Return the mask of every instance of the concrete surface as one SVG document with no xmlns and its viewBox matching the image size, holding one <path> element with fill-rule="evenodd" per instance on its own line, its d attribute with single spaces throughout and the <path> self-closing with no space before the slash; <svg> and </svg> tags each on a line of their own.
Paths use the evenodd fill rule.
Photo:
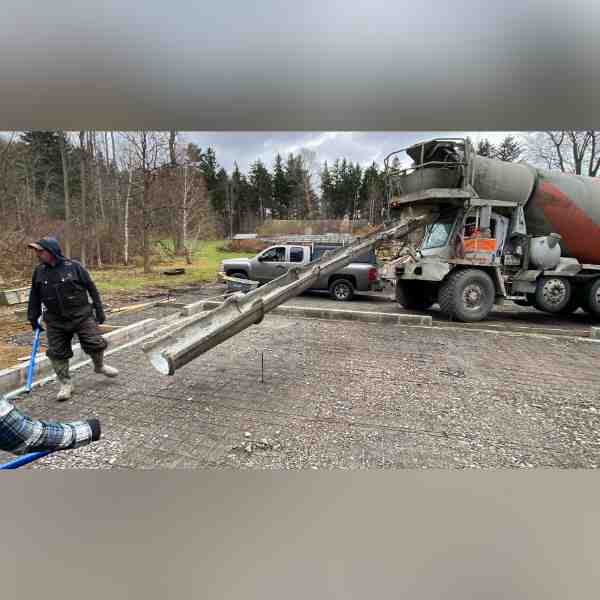
<svg viewBox="0 0 600 600">
<path fill-rule="evenodd" d="M 449 328 L 397 326 L 375 323 L 314 320 L 268 315 L 260 325 L 254 326 L 184 367 L 173 377 L 160 376 L 152 369 L 138 345 L 115 353 L 108 362 L 120 368 L 123 374 L 115 380 L 104 379 L 85 366 L 75 373 L 76 394 L 71 401 L 58 404 L 54 399 L 58 387 L 51 383 L 16 403 L 32 416 L 51 420 L 99 416 L 103 427 L 103 439 L 92 446 L 56 454 L 32 464 L 31 468 L 226 468 L 247 469 L 474 468 L 535 467 L 596 468 L 600 463 L 600 344 L 564 337 L 543 337 Z"/>
</svg>

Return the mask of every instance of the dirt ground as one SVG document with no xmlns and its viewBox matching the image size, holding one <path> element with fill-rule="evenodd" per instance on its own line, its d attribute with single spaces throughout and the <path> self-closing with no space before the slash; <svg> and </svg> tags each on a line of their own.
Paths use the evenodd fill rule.
<svg viewBox="0 0 600 600">
<path fill-rule="evenodd" d="M 11 342 L 11 338 L 16 335 L 26 332 L 30 332 L 31 328 L 28 322 L 20 322 L 14 314 L 15 306 L 0 306 L 0 370 L 13 366 L 19 363 L 19 357 L 28 357 L 32 347 L 16 344 Z M 20 307 L 25 305 L 16 305 Z"/>
</svg>

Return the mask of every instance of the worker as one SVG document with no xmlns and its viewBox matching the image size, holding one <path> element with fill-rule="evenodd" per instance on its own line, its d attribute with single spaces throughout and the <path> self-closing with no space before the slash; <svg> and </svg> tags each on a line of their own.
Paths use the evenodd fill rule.
<svg viewBox="0 0 600 600">
<path fill-rule="evenodd" d="M 69 372 L 69 359 L 73 357 L 71 342 L 76 333 L 82 348 L 92 359 L 95 372 L 110 377 L 115 377 L 119 374 L 117 369 L 104 364 L 104 352 L 108 344 L 101 334 L 98 325 L 104 323 L 105 316 L 99 293 L 88 272 L 80 263 L 64 256 L 57 240 L 52 237 L 46 237 L 27 245 L 36 251 L 40 263 L 33 272 L 28 308 L 28 318 L 34 331 L 39 326 L 38 321 L 44 305 L 43 319 L 47 330 L 47 353 L 60 384 L 57 400 L 62 401 L 67 400 L 72 396 L 73 388 Z M 92 300 L 92 306 L 89 302 L 88 293 Z"/>
<path fill-rule="evenodd" d="M 34 420 L 25 415 L 3 398 L 0 402 L 0 450 L 19 455 L 35 451 L 52 451 L 72 449 L 97 441 L 101 436 L 101 429 L 100 422 L 94 418 L 78 421 L 62 422 L 42 421 Z"/>
<path fill-rule="evenodd" d="M 480 232 L 478 228 L 477 228 L 475 224 L 468 224 L 465 226 L 464 233 L 465 231 L 464 237 L 467 238 L 476 238 L 480 236 Z"/>
</svg>

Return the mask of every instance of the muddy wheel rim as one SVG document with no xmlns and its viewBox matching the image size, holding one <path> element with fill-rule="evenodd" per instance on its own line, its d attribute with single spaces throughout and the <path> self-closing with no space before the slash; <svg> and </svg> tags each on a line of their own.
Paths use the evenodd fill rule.
<svg viewBox="0 0 600 600">
<path fill-rule="evenodd" d="M 482 301 L 484 297 L 484 290 L 480 285 L 472 283 L 468 285 L 464 288 L 462 296 L 463 298 L 463 304 L 467 310 L 475 311 L 481 309 Z"/>
<path fill-rule="evenodd" d="M 543 287 L 542 292 L 543 297 L 547 304 L 554 306 L 561 304 L 566 296 L 567 290 L 565 283 L 559 279 L 554 279 L 546 282 Z"/>
</svg>

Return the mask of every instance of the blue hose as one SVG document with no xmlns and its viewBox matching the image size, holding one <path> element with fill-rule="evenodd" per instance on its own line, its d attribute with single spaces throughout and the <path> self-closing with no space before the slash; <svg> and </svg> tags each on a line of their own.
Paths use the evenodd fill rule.
<svg viewBox="0 0 600 600">
<path fill-rule="evenodd" d="M 39 451 L 26 454 L 18 457 L 6 463 L 0 465 L 0 470 L 9 469 L 16 469 L 24 465 L 39 459 L 53 452 L 48 450 L 46 451 Z"/>
</svg>

